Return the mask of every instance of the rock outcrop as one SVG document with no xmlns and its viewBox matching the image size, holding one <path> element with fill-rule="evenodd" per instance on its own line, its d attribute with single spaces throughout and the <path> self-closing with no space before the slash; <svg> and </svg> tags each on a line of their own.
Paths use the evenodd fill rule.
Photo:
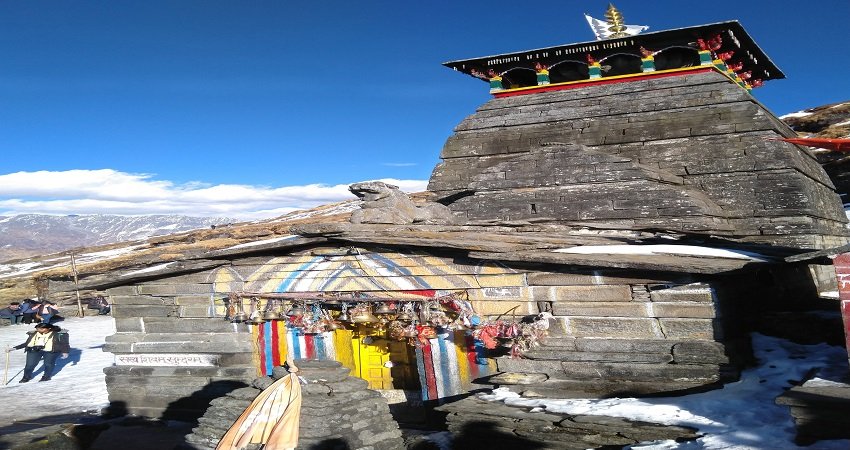
<svg viewBox="0 0 850 450">
<path fill-rule="evenodd" d="M 451 211 L 442 204 L 430 202 L 420 204 L 416 204 L 396 186 L 391 185 L 381 182 L 372 181 L 352 184 L 348 189 L 363 201 L 362 209 L 353 211 L 351 217 L 351 222 L 357 224 L 395 224 L 399 225 L 412 224 L 453 224 L 457 222 Z"/>
</svg>

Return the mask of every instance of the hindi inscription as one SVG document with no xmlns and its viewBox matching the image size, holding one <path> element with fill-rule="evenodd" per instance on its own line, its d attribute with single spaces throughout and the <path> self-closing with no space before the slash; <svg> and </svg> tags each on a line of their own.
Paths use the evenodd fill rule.
<svg viewBox="0 0 850 450">
<path fill-rule="evenodd" d="M 116 355 L 116 365 L 153 366 L 177 367 L 188 366 L 201 366 L 208 367 L 217 365 L 219 355 L 207 354 L 184 354 L 162 353 L 154 354 L 136 354 Z"/>
</svg>

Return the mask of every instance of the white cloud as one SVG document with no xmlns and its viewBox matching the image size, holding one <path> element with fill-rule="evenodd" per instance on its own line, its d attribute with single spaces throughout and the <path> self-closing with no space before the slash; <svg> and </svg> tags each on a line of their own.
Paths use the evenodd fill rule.
<svg viewBox="0 0 850 450">
<path fill-rule="evenodd" d="M 176 214 L 199 216 L 222 216 L 236 218 L 252 219 L 278 216 L 292 211 L 355 198 L 348 190 L 348 184 L 329 185 L 317 184 L 278 187 L 226 184 L 215 185 L 199 182 L 178 184 L 165 180 L 156 180 L 152 174 L 132 174 L 109 169 L 91 170 L 17 172 L 0 176 L 0 215 L 33 214 L 116 214 L 121 215 Z M 382 181 L 398 186 L 406 193 L 426 190 L 427 180 L 408 180 L 382 179 Z"/>
</svg>

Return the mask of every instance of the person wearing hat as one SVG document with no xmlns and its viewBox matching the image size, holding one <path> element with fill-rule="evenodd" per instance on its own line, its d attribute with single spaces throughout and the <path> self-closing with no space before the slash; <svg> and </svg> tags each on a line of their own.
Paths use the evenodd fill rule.
<svg viewBox="0 0 850 450">
<path fill-rule="evenodd" d="M 9 306 L 0 310 L 0 318 L 4 318 L 9 319 L 10 323 L 15 325 L 23 323 L 23 313 L 19 302 L 10 302 Z"/>
<path fill-rule="evenodd" d="M 59 327 L 45 323 L 40 323 L 35 326 L 35 331 L 28 332 L 28 339 L 22 344 L 7 348 L 6 353 L 19 349 L 24 349 L 26 353 L 26 362 L 23 377 L 19 382 L 24 383 L 30 381 L 34 370 L 39 361 L 43 360 L 43 377 L 38 381 L 49 381 L 52 376 L 57 357 L 61 354 L 63 359 L 67 358 L 70 351 L 69 339 L 68 334 Z"/>
</svg>

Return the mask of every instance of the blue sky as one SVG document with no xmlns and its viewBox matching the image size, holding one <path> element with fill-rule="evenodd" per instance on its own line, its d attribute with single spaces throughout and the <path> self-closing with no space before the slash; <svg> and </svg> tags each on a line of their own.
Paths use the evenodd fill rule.
<svg viewBox="0 0 850 450">
<path fill-rule="evenodd" d="M 367 179 L 394 179 L 406 190 L 422 189 L 453 126 L 489 98 L 486 84 L 443 68 L 440 62 L 594 39 L 582 13 L 602 18 L 608 2 L 568 1 L 540 4 L 494 1 L 367 2 L 199 1 L 80 1 L 0 0 L 0 214 L 117 212 L 122 214 L 161 213 L 266 215 L 344 198 L 346 184 Z M 850 1 L 822 0 L 806 3 L 778 1 L 725 1 L 701 2 L 621 0 L 615 3 L 630 24 L 649 25 L 651 31 L 738 19 L 787 77 L 754 91 L 754 96 L 777 114 L 850 99 L 847 24 Z M 247 207 L 246 197 L 263 197 L 267 202 Z M 188 195 L 180 207 L 167 200 Z"/>
</svg>

